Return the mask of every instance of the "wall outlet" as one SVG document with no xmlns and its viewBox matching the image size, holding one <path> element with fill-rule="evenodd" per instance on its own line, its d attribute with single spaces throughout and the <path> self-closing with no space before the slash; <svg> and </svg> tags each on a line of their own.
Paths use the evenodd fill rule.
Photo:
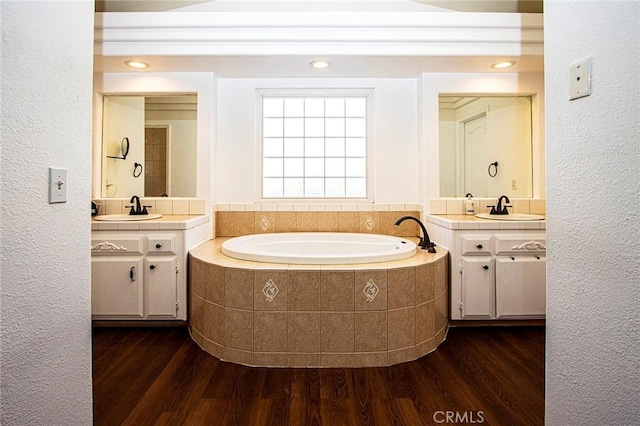
<svg viewBox="0 0 640 426">
<path fill-rule="evenodd" d="M 588 57 L 570 64 L 570 83 L 569 85 L 570 95 L 569 99 L 572 100 L 591 95 L 591 57 Z"/>
<path fill-rule="evenodd" d="M 67 193 L 66 189 L 67 185 L 67 169 L 59 168 L 55 168 L 49 167 L 49 203 L 63 203 L 67 202 Z"/>
</svg>

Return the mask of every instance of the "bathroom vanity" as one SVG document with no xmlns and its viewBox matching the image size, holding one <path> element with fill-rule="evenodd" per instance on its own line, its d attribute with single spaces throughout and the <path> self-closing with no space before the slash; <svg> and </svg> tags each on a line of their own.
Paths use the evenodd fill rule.
<svg viewBox="0 0 640 426">
<path fill-rule="evenodd" d="M 455 215 L 427 215 L 427 221 L 440 239 L 448 243 L 451 257 L 450 272 L 450 316 L 452 320 L 466 320 L 539 319 L 545 317 L 546 287 L 546 221 L 507 221 L 479 219 L 473 216 Z"/>
<path fill-rule="evenodd" d="M 210 229 L 209 217 L 205 215 L 165 215 L 158 219 L 139 221 L 116 221 L 106 222 L 92 221 L 91 251 L 92 255 L 92 317 L 97 320 L 174 320 L 185 321 L 187 317 L 187 260 L 188 250 L 209 239 Z"/>
</svg>

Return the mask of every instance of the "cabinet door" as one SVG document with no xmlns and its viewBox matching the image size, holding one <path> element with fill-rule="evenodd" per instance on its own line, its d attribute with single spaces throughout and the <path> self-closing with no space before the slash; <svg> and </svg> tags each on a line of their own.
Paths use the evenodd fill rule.
<svg viewBox="0 0 640 426">
<path fill-rule="evenodd" d="M 479 257 L 463 257 L 461 258 L 462 288 L 462 318 L 491 318 L 493 314 L 494 288 L 493 284 L 494 274 L 494 268 L 493 259 L 487 256 Z"/>
<path fill-rule="evenodd" d="M 92 312 L 93 316 L 124 317 L 143 317 L 143 263 L 142 258 L 102 257 L 95 256 L 92 260 Z"/>
<path fill-rule="evenodd" d="M 497 317 L 524 316 L 533 316 L 540 317 L 545 315 L 546 301 L 546 260 L 544 256 L 524 256 L 504 257 L 497 257 L 496 269 L 496 311 Z"/>
<path fill-rule="evenodd" d="M 177 311 L 177 256 L 159 256 L 153 257 L 149 256 L 145 260 L 146 292 L 146 313 L 147 317 L 175 318 Z"/>
</svg>

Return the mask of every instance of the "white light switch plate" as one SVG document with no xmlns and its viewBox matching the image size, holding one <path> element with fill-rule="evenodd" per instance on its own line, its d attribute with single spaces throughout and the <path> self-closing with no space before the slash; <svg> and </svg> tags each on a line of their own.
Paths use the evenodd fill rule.
<svg viewBox="0 0 640 426">
<path fill-rule="evenodd" d="M 572 100 L 591 95 L 591 57 L 588 57 L 570 64 L 570 82 L 569 86 L 570 94 L 570 100 Z"/>
<path fill-rule="evenodd" d="M 55 168 L 49 167 L 49 203 L 63 203 L 67 202 L 67 193 L 66 189 L 67 185 L 67 169 L 61 168 Z"/>
</svg>

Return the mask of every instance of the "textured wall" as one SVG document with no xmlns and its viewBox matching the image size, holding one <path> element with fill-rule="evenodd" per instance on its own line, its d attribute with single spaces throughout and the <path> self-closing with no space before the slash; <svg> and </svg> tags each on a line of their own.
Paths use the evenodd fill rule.
<svg viewBox="0 0 640 426">
<path fill-rule="evenodd" d="M 2 57 L 1 80 L 1 165 L 0 170 L 1 244 L 0 248 L 1 274 L 1 394 L 0 423 L 8 425 L 86 425 L 92 422 L 90 298 L 90 222 L 89 218 L 90 182 L 92 50 L 93 32 L 93 2 L 88 0 L 40 2 L 1 2 Z M 68 168 L 67 203 L 48 205 L 48 166 Z"/>
<path fill-rule="evenodd" d="M 546 425 L 585 424 L 640 425 L 640 331 L 639 327 L 640 295 L 639 255 L 640 133 L 639 127 L 640 71 L 640 3 L 633 1 L 585 2 L 545 1 L 545 60 L 546 104 L 548 269 L 547 274 L 547 314 Z M 568 101 L 569 63 L 592 55 L 592 96 Z"/>
</svg>

